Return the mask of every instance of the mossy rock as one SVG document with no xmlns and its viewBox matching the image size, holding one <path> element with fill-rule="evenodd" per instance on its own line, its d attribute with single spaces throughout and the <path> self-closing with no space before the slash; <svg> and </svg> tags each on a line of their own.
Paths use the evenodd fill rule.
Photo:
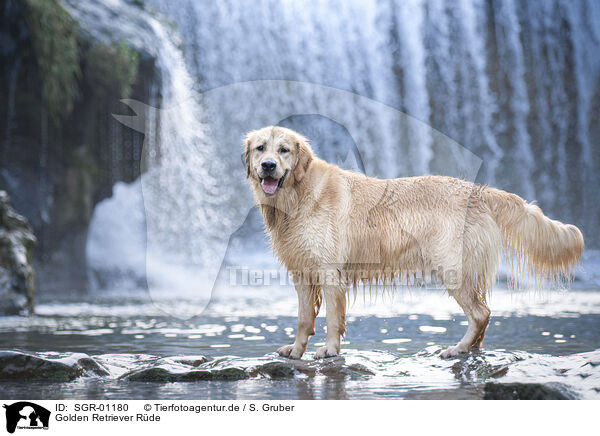
<svg viewBox="0 0 600 436">
<path fill-rule="evenodd" d="M 123 42 L 109 45 L 97 42 L 88 49 L 84 55 L 84 73 L 88 82 L 94 84 L 94 93 L 99 97 L 117 96 L 120 98 L 127 98 L 131 95 L 132 87 L 136 80 L 138 74 L 139 62 L 139 53 L 135 50 L 131 48 Z"/>
<path fill-rule="evenodd" d="M 71 114 L 78 93 L 78 87 L 77 80 L 80 74 L 79 57 L 77 39 L 77 24 L 59 3 L 55 0 L 24 0 L 25 10 L 25 18 L 31 34 L 31 40 L 42 80 L 42 97 L 51 119 L 57 124 Z"/>
<path fill-rule="evenodd" d="M 32 313 L 34 307 L 35 289 L 35 279 L 32 261 L 36 239 L 26 219 L 14 211 L 10 205 L 10 200 L 6 192 L 0 190 L 0 314 L 15 315 L 27 310 Z"/>
</svg>

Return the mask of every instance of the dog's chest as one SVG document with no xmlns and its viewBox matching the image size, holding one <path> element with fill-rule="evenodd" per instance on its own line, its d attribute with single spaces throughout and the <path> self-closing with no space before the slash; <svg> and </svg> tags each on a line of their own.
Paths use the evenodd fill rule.
<svg viewBox="0 0 600 436">
<path fill-rule="evenodd" d="M 336 229 L 330 217 L 322 210 L 314 210 L 309 214 L 298 214 L 294 217 L 287 217 L 276 227 L 270 230 L 273 248 L 280 259 L 288 269 L 295 269 L 320 266 L 327 262 L 333 262 L 337 259 L 335 247 L 338 239 Z"/>
</svg>

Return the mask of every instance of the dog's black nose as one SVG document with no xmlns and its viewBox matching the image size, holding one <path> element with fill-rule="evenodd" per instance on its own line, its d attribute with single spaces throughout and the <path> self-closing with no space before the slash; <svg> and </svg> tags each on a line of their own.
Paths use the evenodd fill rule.
<svg viewBox="0 0 600 436">
<path fill-rule="evenodd" d="M 261 163 L 262 169 L 267 172 L 271 172 L 275 170 L 277 164 L 275 163 L 277 162 L 272 161 L 268 160 L 270 161 L 265 161 Z"/>
</svg>

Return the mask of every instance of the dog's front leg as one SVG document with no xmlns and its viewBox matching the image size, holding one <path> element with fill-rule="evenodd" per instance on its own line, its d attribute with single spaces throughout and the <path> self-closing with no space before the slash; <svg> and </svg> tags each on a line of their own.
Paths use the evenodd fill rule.
<svg viewBox="0 0 600 436">
<path fill-rule="evenodd" d="M 315 359 L 336 356 L 340 353 L 340 340 L 346 331 L 345 323 L 346 305 L 346 288 L 338 286 L 326 286 L 323 287 L 326 305 L 326 323 L 327 327 L 326 342 L 325 346 L 319 348 L 315 354 Z"/>
<path fill-rule="evenodd" d="M 298 326 L 296 338 L 294 344 L 280 347 L 277 352 L 282 356 L 294 359 L 300 359 L 306 350 L 309 338 L 315 334 L 315 319 L 320 307 L 320 295 L 321 289 L 316 286 L 296 285 L 296 289 L 298 296 Z"/>
</svg>

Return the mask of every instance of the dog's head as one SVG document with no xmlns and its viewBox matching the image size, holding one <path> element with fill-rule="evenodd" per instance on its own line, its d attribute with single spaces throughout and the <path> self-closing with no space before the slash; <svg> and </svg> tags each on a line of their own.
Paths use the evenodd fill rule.
<svg viewBox="0 0 600 436">
<path fill-rule="evenodd" d="M 294 131 L 283 127 L 271 126 L 249 132 L 246 137 L 245 144 L 245 158 L 247 177 L 256 184 L 260 185 L 262 193 L 267 197 L 275 196 L 282 187 L 289 186 L 301 182 L 305 176 L 313 159 L 313 154 L 306 138 Z"/>
</svg>

